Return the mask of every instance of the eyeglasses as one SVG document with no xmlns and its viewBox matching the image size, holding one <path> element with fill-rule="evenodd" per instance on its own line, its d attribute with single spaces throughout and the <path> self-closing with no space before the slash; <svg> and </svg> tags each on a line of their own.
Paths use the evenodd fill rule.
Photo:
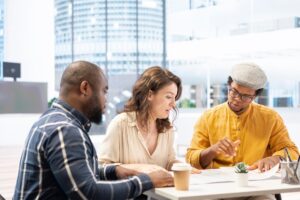
<svg viewBox="0 0 300 200">
<path fill-rule="evenodd" d="M 236 89 L 232 88 L 228 88 L 229 95 L 234 98 L 238 98 L 245 102 L 249 102 L 253 100 L 255 97 L 255 95 L 248 95 L 239 93 Z"/>
</svg>

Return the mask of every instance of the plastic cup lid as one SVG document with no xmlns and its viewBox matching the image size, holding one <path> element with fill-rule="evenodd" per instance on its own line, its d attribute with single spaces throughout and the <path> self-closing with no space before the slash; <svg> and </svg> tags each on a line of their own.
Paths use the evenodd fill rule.
<svg viewBox="0 0 300 200">
<path fill-rule="evenodd" d="M 191 170 L 192 168 L 190 164 L 186 163 L 174 163 L 171 169 L 171 170 L 176 171 L 180 171 Z"/>
</svg>

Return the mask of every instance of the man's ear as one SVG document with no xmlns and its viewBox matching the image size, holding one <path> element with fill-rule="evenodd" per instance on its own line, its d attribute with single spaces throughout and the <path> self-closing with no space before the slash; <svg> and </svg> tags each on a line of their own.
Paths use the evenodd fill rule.
<svg viewBox="0 0 300 200">
<path fill-rule="evenodd" d="M 89 82 L 84 80 L 84 82 L 83 80 L 80 84 L 79 91 L 80 89 L 80 94 L 84 96 L 85 96 L 89 95 L 90 91 L 90 87 Z"/>
</svg>

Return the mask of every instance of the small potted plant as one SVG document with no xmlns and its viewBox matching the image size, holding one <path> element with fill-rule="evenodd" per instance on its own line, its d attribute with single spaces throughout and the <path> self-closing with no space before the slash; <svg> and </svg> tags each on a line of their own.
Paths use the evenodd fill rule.
<svg viewBox="0 0 300 200">
<path fill-rule="evenodd" d="M 235 171 L 237 176 L 236 177 L 236 181 L 238 185 L 244 187 L 242 186 L 247 186 L 248 184 L 248 172 L 246 164 L 243 162 L 239 162 L 241 163 L 237 163 L 237 165 L 235 167 Z"/>
</svg>

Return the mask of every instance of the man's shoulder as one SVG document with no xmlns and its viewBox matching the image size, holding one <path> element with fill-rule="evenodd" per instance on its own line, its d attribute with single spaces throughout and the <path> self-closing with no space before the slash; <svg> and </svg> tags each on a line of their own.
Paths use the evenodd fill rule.
<svg viewBox="0 0 300 200">
<path fill-rule="evenodd" d="M 252 104 L 253 109 L 253 113 L 257 116 L 259 115 L 265 118 L 270 118 L 268 119 L 275 118 L 281 118 L 278 112 L 274 110 L 274 109 L 267 106 L 255 103 Z"/>
<path fill-rule="evenodd" d="M 52 132 L 49 130 L 53 130 L 55 129 L 64 127 L 75 128 L 79 128 L 79 126 L 75 119 L 71 116 L 64 112 L 56 109 L 50 109 L 44 113 L 34 125 L 34 127 L 36 127 L 40 129 L 44 129 L 48 131 L 46 132 Z"/>
<path fill-rule="evenodd" d="M 58 122 L 65 122 L 72 121 L 73 119 L 73 117 L 65 112 L 61 110 L 57 109 L 55 109 L 51 108 L 42 115 L 39 120 L 41 122 L 49 123 Z"/>
<path fill-rule="evenodd" d="M 227 108 L 227 102 L 220 104 L 213 107 L 205 111 L 204 111 L 203 115 L 209 116 L 213 115 L 215 116 L 221 114 L 219 113 L 223 113 L 226 112 Z"/>
<path fill-rule="evenodd" d="M 278 115 L 277 111 L 274 110 L 274 109 L 267 106 L 261 104 L 253 103 L 252 106 L 254 111 L 261 113 L 259 114 L 268 115 Z"/>
</svg>

